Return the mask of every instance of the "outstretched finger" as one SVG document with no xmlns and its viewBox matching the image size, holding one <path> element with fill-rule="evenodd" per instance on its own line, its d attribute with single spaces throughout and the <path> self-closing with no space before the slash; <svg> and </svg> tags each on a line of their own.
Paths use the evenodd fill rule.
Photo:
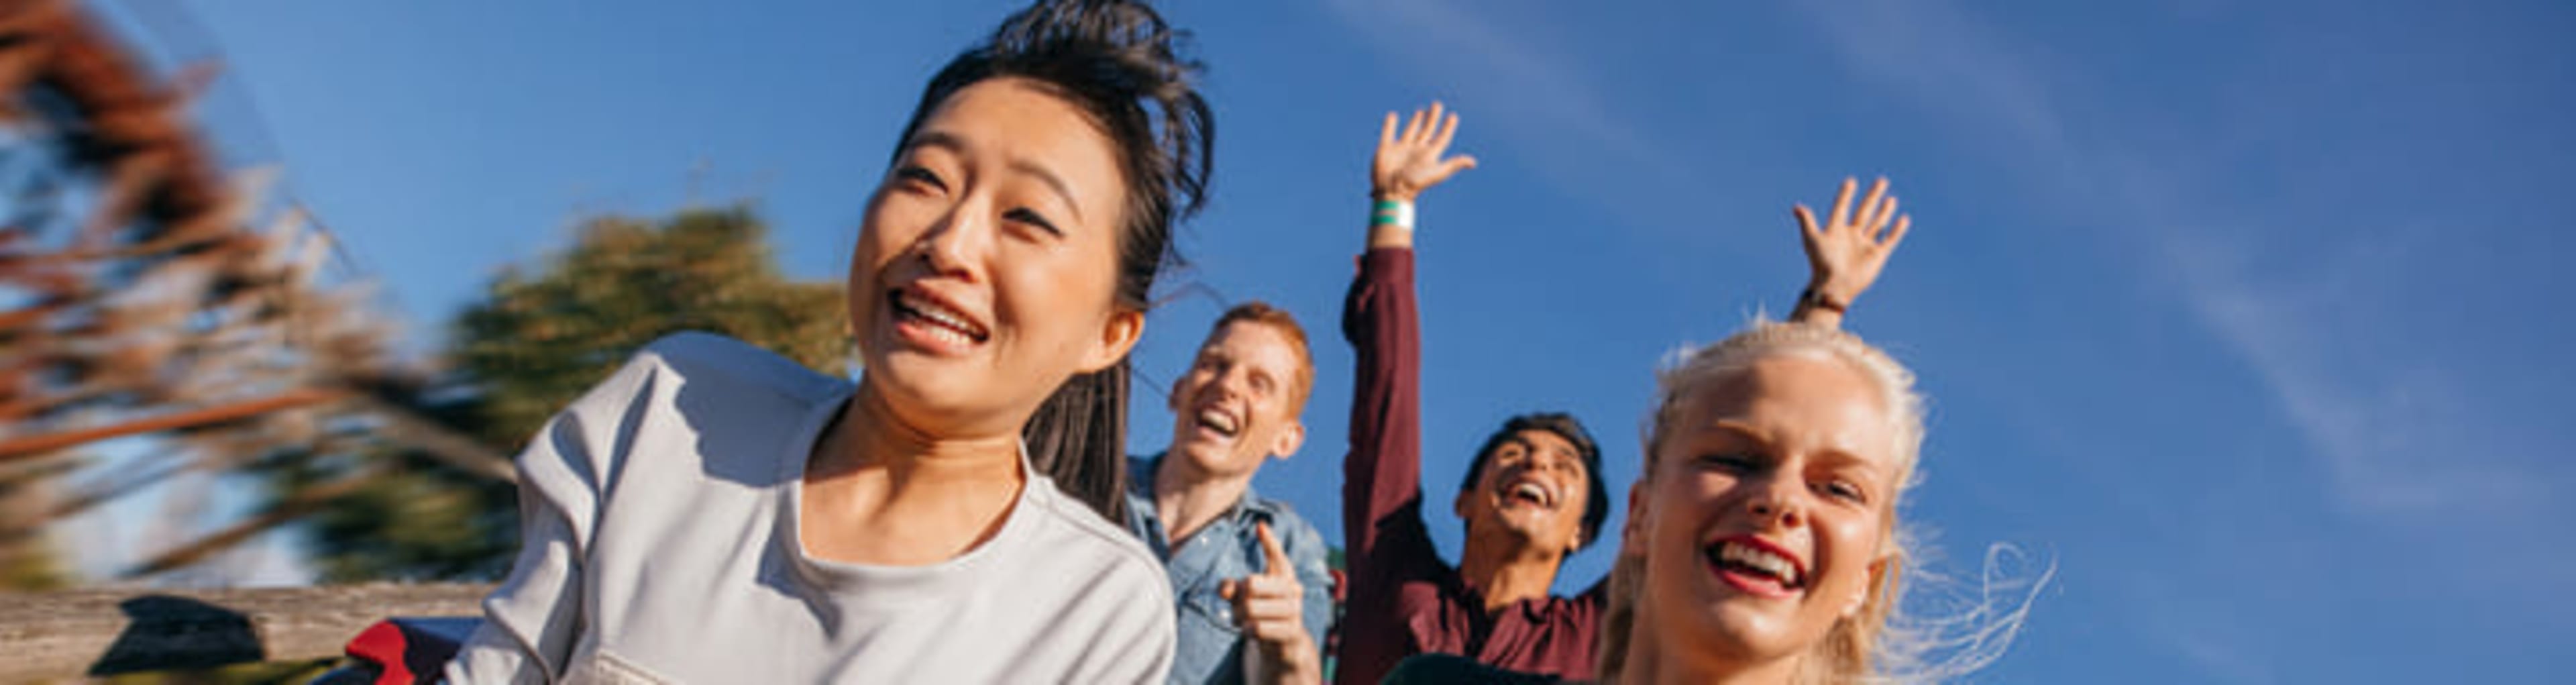
<svg viewBox="0 0 2576 685">
<path fill-rule="evenodd" d="M 1264 550 L 1266 565 L 1262 575 L 1285 576 L 1292 573 L 1293 564 L 1266 522 L 1257 523 L 1256 534 Z"/>
<path fill-rule="evenodd" d="M 1900 215 L 1884 239 L 1880 244 L 1883 251 L 1893 251 L 1905 236 L 1910 226 L 1910 216 Z"/>
<path fill-rule="evenodd" d="M 1461 155 L 1443 161 L 1440 166 L 1436 169 L 1428 183 L 1434 185 L 1444 182 L 1459 171 L 1476 167 L 1476 161 L 1473 156 Z"/>
<path fill-rule="evenodd" d="M 1875 180 L 1857 208 L 1857 214 L 1852 217 L 1852 225 L 1861 229 L 1863 235 L 1872 235 L 1882 226 L 1883 217 L 1877 214 L 1888 186 L 1887 180 L 1882 176 Z"/>
<path fill-rule="evenodd" d="M 1810 241 L 1823 241 L 1823 236 L 1810 209 L 1802 204 L 1793 205 L 1793 214 L 1799 223 L 1802 234 Z"/>
<path fill-rule="evenodd" d="M 1851 199 L 1857 188 L 1856 178 L 1846 177 L 1841 185 L 1833 208 L 1828 218 L 1827 229 L 1848 225 L 1851 214 Z"/>
<path fill-rule="evenodd" d="M 1446 116 L 1447 111 L 1443 102 L 1435 100 L 1428 111 L 1423 135 L 1430 136 L 1436 133 Z"/>
<path fill-rule="evenodd" d="M 1885 197 L 1879 204 L 1877 209 L 1872 214 L 1870 222 L 1864 225 L 1867 229 L 1866 235 L 1874 241 L 1883 236 L 1893 220 L 1898 214 L 1898 199 L 1892 194 Z"/>
<path fill-rule="evenodd" d="M 1426 126 L 1428 119 L 1426 110 L 1416 109 L 1409 118 L 1399 140 L 1407 144 L 1412 144 L 1418 142 Z"/>
<path fill-rule="evenodd" d="M 1447 115 L 1440 124 L 1437 132 L 1433 139 L 1431 150 L 1436 155 L 1446 150 L 1453 140 L 1456 132 L 1459 120 L 1458 115 L 1453 112 Z"/>
<path fill-rule="evenodd" d="M 1397 112 L 1388 112 L 1384 117 L 1379 144 L 1380 149 L 1391 148 L 1395 144 L 1399 116 Z"/>
</svg>

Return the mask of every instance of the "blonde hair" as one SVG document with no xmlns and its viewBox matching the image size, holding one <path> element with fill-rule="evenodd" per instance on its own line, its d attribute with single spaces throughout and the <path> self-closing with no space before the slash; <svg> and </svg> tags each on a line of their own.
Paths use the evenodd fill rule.
<svg viewBox="0 0 2576 685">
<path fill-rule="evenodd" d="M 1657 398 L 1646 424 L 1645 453 L 1638 489 L 1657 478 L 1658 448 L 1680 409 L 1681 400 L 1696 388 L 1743 373 L 1760 359 L 1788 355 L 1840 362 L 1873 381 L 1892 427 L 1890 451 L 1898 466 L 1896 496 L 1888 498 L 1883 536 L 1885 569 L 1873 579 L 1860 611 L 1840 619 L 1806 656 L 1794 680 L 1798 683 L 1933 682 L 1965 673 L 1992 661 L 2017 630 L 2028 602 L 2010 612 L 1996 612 L 1991 598 L 1959 616 L 1924 620 L 1900 612 L 1904 578 L 1925 576 L 1915 565 L 1916 538 L 1897 521 L 1902 494 L 1914 487 L 1925 424 L 1924 399 L 1914 390 L 1915 375 L 1889 355 L 1852 334 L 1823 326 L 1756 320 L 1747 329 L 1709 346 L 1678 351 L 1657 371 Z M 1635 631 L 1637 600 L 1644 578 L 1643 550 L 1622 550 L 1612 572 L 1596 672 L 1605 683 L 1617 683 L 1627 668 L 1626 649 Z M 1994 588 L 1997 557 L 1990 553 L 1986 585 Z M 1944 651 L 1956 651 L 1946 659 L 1929 658 Z"/>
</svg>

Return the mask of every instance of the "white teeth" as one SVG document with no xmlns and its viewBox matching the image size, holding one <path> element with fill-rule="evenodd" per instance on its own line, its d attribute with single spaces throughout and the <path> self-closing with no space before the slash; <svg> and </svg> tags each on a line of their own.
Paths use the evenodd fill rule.
<svg viewBox="0 0 2576 685">
<path fill-rule="evenodd" d="M 1722 546 L 1721 557 L 1723 561 L 1749 566 L 1774 576 L 1786 584 L 1795 585 L 1799 579 L 1795 564 L 1787 559 L 1755 546 L 1729 542 Z"/>
<path fill-rule="evenodd" d="M 960 313 L 942 306 L 934 301 L 907 292 L 900 295 L 900 302 L 913 313 L 945 329 L 937 332 L 961 342 L 970 342 L 981 335 L 981 330 Z"/>
<path fill-rule="evenodd" d="M 1546 490 L 1537 484 L 1524 482 L 1514 488 L 1513 493 L 1517 495 L 1525 495 L 1537 501 L 1543 505 L 1549 502 L 1548 494 Z"/>
<path fill-rule="evenodd" d="M 1234 435 L 1240 428 L 1234 417 L 1216 409 L 1202 410 L 1198 417 L 1201 422 L 1223 434 L 1230 436 Z"/>
</svg>

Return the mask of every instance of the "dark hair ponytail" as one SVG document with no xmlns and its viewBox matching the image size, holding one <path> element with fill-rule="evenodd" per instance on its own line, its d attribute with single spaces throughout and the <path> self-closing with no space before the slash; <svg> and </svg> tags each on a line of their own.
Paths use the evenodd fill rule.
<svg viewBox="0 0 2576 685">
<path fill-rule="evenodd" d="M 1115 145 L 1127 189 L 1113 306 L 1141 311 L 1147 308 L 1154 280 L 1165 268 L 1182 262 L 1172 242 L 1173 226 L 1202 208 L 1212 163 L 1213 113 L 1191 82 L 1204 65 L 1182 55 L 1187 35 L 1170 27 L 1150 6 L 1130 0 L 1041 0 L 1006 19 L 986 41 L 957 56 L 932 79 L 898 141 L 896 155 L 929 113 L 964 87 L 992 78 L 1021 78 L 1049 89 L 1091 116 Z M 1033 467 L 1049 476 L 1059 488 L 1118 523 L 1124 519 L 1126 413 L 1130 388 L 1130 362 L 1125 357 L 1105 369 L 1072 377 L 1040 406 L 1023 429 Z"/>
<path fill-rule="evenodd" d="M 1130 362 L 1123 358 L 1115 364 L 1098 372 L 1074 375 L 1039 407 L 1022 431 L 1034 468 L 1049 475 L 1059 489 L 1124 526 L 1126 470 L 1123 466 L 1126 417 L 1130 383 Z"/>
</svg>

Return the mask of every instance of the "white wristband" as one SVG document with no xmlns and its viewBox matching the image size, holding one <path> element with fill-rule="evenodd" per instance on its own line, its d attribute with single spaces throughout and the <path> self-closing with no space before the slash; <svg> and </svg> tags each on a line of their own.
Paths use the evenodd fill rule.
<svg viewBox="0 0 2576 685">
<path fill-rule="evenodd" d="M 1409 230 L 1415 227 L 1416 212 L 1414 202 L 1399 200 L 1380 200 L 1375 203 L 1370 223 L 1372 227 L 1383 225 L 1395 225 Z"/>
</svg>

